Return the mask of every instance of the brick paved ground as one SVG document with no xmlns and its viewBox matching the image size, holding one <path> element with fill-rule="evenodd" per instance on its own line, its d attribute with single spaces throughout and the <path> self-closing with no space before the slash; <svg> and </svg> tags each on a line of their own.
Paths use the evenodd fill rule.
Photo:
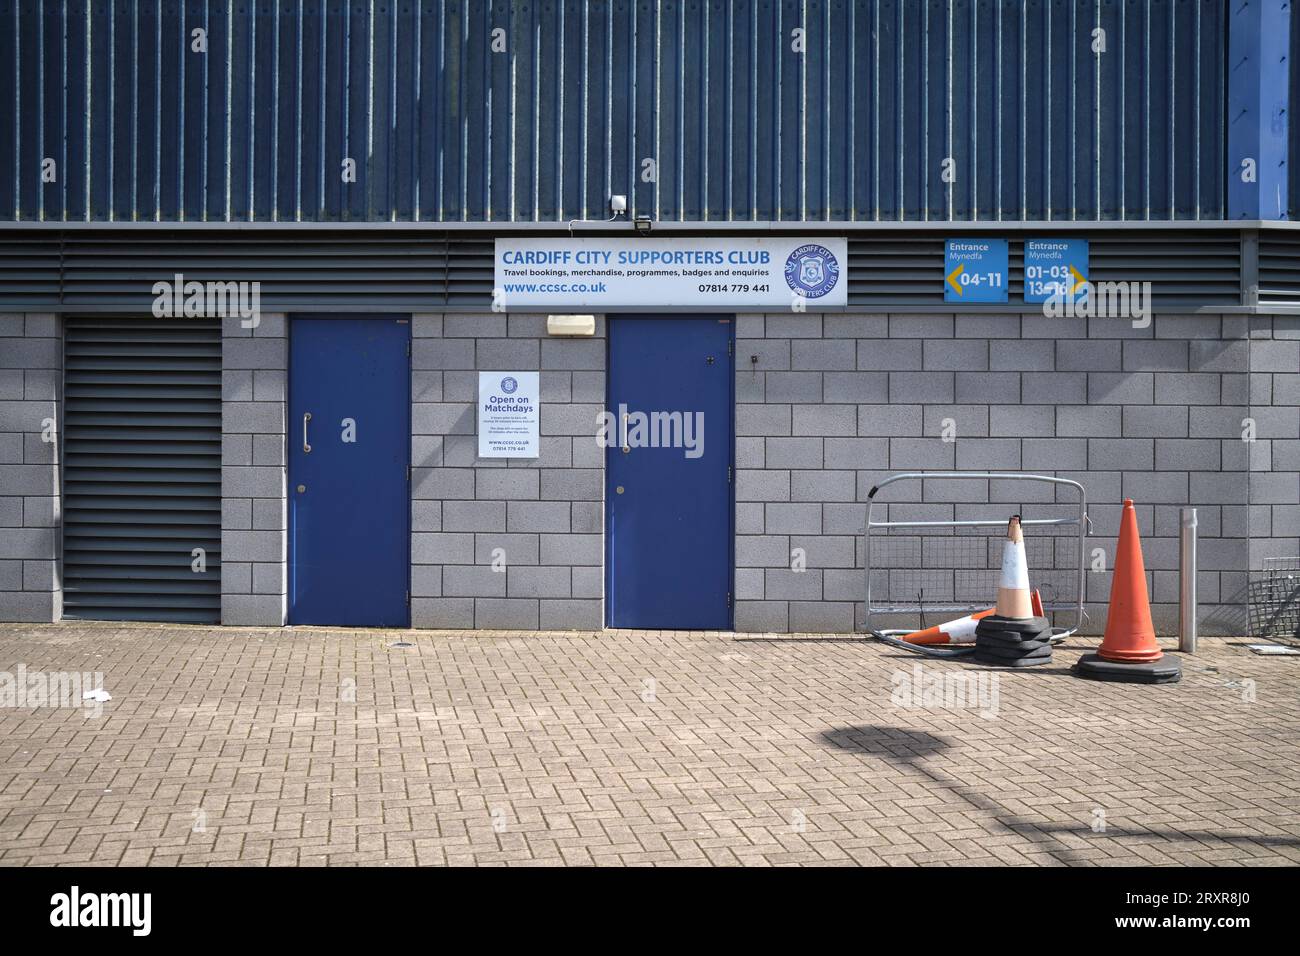
<svg viewBox="0 0 1300 956">
<path fill-rule="evenodd" d="M 404 632 L 416 647 L 390 650 L 393 633 L 154 627 L 2 625 L 0 671 L 101 671 L 113 699 L 98 719 L 73 709 L 0 708 L 0 863 L 5 864 L 646 864 L 1062 864 L 1300 863 L 1300 658 L 1257 658 L 1232 641 L 1209 641 L 1176 686 L 1142 687 L 1084 682 L 1066 672 L 1083 643 L 1061 650 L 1050 669 L 999 673 L 997 712 L 894 705 L 894 674 L 912 676 L 915 657 L 857 640 L 643 632 L 604 635 Z M 960 664 L 931 663 L 924 675 L 966 673 Z"/>
</svg>

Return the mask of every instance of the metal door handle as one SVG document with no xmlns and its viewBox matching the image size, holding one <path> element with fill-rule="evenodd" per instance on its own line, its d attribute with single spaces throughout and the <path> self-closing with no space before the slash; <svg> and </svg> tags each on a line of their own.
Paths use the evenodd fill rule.
<svg viewBox="0 0 1300 956">
<path fill-rule="evenodd" d="M 303 451 L 306 453 L 310 453 L 312 449 L 308 441 L 308 424 L 312 417 L 311 413 L 308 412 L 303 414 Z"/>
<path fill-rule="evenodd" d="M 621 417 L 622 435 L 621 449 L 624 454 L 629 453 L 630 449 L 627 442 L 627 433 L 628 413 L 624 412 Z"/>
</svg>

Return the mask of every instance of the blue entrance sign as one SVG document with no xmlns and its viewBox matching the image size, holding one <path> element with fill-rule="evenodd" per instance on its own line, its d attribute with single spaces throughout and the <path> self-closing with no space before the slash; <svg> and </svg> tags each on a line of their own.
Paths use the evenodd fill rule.
<svg viewBox="0 0 1300 956">
<path fill-rule="evenodd" d="M 1003 239 L 970 238 L 966 239 L 949 239 L 946 243 L 944 281 L 945 302 L 984 303 L 1004 303 L 1008 301 L 1008 242 Z"/>
<path fill-rule="evenodd" d="M 1077 302 L 1086 299 L 1088 290 L 1087 282 L 1089 256 L 1087 240 L 1074 238 L 1054 239 L 1026 239 L 1024 246 L 1024 302 L 1029 303 L 1042 303 L 1054 298 L 1063 302 L 1068 301 Z"/>
</svg>

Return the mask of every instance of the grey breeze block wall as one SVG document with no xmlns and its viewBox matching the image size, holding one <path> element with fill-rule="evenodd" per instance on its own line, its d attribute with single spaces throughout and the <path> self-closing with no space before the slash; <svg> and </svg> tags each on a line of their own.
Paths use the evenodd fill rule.
<svg viewBox="0 0 1300 956">
<path fill-rule="evenodd" d="M 547 337 L 544 314 L 417 314 L 413 317 L 412 408 L 412 626 L 432 628 L 600 629 L 603 625 L 603 541 L 604 451 L 595 440 L 599 414 L 605 407 L 605 319 L 599 317 L 595 338 Z M 477 457 L 477 383 L 479 371 L 540 371 L 540 457 L 536 459 L 481 459 Z"/>
<path fill-rule="evenodd" d="M 287 572 L 286 449 L 288 332 L 284 314 L 264 313 L 255 329 L 244 328 L 237 316 L 222 319 L 222 486 L 221 623 L 228 625 L 281 626 L 287 619 Z"/>
<path fill-rule="evenodd" d="M 771 314 L 739 316 L 736 351 L 737 445 L 736 628 L 748 631 L 850 631 L 863 625 L 864 543 L 867 493 L 878 480 L 894 472 L 923 470 L 1022 471 L 1072 478 L 1085 484 L 1094 529 L 1086 550 L 1103 549 L 1106 571 L 1086 573 L 1087 631 L 1103 630 L 1122 498 L 1135 499 L 1157 629 L 1167 634 L 1177 628 L 1179 506 L 1198 506 L 1201 625 L 1206 632 L 1244 633 L 1247 569 L 1271 554 L 1296 554 L 1300 541 L 1300 344 L 1295 317 L 1157 316 L 1146 330 L 1120 320 L 1032 316 Z M 1015 503 L 1031 518 L 1069 514 L 1049 486 L 974 481 L 901 483 L 880 496 L 893 503 L 879 517 L 940 520 L 1005 516 Z M 873 573 L 873 588 L 910 589 L 917 578 Z M 1242 442 L 1242 420 L 1250 415 L 1257 424 L 1256 442 Z M 792 548 L 805 549 L 806 571 L 791 569 Z M 1057 544 L 1055 561 L 1068 562 L 1072 543 Z M 956 441 L 942 440 L 943 420 L 956 424 Z M 944 597 L 931 578 L 931 601 Z"/>
<path fill-rule="evenodd" d="M 58 317 L 52 314 L 0 314 L 0 622 L 52 622 L 62 616 L 61 576 L 59 567 L 61 511 L 58 437 L 61 433 L 62 329 Z M 55 421 L 54 442 L 46 441 L 48 420 Z"/>
</svg>

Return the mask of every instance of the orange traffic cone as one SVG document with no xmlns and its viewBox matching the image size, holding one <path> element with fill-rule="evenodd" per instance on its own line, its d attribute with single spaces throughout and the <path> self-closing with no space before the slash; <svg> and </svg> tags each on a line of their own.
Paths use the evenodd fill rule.
<svg viewBox="0 0 1300 956">
<path fill-rule="evenodd" d="M 1181 663 L 1176 656 L 1165 656 L 1157 644 L 1153 625 L 1134 505 L 1132 499 L 1124 499 L 1106 629 L 1102 643 L 1096 652 L 1082 655 L 1072 669 L 1077 676 L 1104 681 L 1158 684 L 1179 682 L 1181 675 Z"/>
<path fill-rule="evenodd" d="M 970 643 L 975 640 L 978 621 L 995 613 L 997 608 L 990 608 L 961 618 L 905 635 L 902 639 L 911 643 L 925 645 Z M 1042 616 L 1043 612 L 1039 592 L 1035 590 L 1031 594 L 1033 616 Z"/>
<path fill-rule="evenodd" d="M 1124 499 L 1118 543 L 1114 564 L 1108 616 L 1103 641 L 1097 652 L 1100 659 L 1122 663 L 1143 663 L 1157 661 L 1164 655 L 1157 643 L 1152 620 L 1135 508 L 1132 499 Z"/>
</svg>

